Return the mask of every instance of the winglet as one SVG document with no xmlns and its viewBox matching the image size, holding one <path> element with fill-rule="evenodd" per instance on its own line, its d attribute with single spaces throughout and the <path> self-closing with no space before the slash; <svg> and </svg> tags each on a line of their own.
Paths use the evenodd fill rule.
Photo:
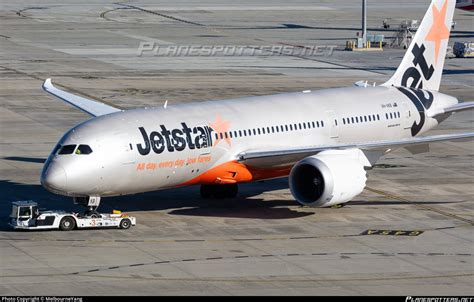
<svg viewBox="0 0 474 302">
<path fill-rule="evenodd" d="M 91 115 L 95 117 L 103 115 L 121 111 L 121 110 L 112 106 L 93 100 L 89 99 L 76 95 L 70 93 L 59 89 L 55 87 L 52 83 L 51 78 L 47 78 L 44 82 L 42 86 L 43 90 L 52 95 L 62 100 Z"/>
<path fill-rule="evenodd" d="M 47 78 L 43 84 L 42 87 L 45 91 L 49 90 L 47 89 L 55 86 L 52 85 L 51 78 Z"/>
</svg>

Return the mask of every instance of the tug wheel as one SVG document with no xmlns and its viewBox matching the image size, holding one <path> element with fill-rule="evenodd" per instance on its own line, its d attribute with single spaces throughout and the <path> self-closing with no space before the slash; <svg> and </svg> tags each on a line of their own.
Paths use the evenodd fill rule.
<svg viewBox="0 0 474 302">
<path fill-rule="evenodd" d="M 131 224 L 131 221 L 127 218 L 123 219 L 122 219 L 120 223 L 119 228 L 123 229 L 127 229 L 130 228 Z"/>
<path fill-rule="evenodd" d="M 60 222 L 59 229 L 62 231 L 69 231 L 73 229 L 74 229 L 75 225 L 75 220 L 71 217 L 63 217 Z"/>
</svg>

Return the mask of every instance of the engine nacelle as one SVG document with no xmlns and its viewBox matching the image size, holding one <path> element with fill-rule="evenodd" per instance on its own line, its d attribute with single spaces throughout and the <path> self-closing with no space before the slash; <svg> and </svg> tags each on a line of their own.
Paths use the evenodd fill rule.
<svg viewBox="0 0 474 302">
<path fill-rule="evenodd" d="M 361 150 L 357 149 L 352 149 L 348 150 L 330 150 L 321 152 L 317 155 L 305 158 L 296 164 L 292 169 L 289 178 L 289 185 L 292 194 L 299 203 L 309 206 L 325 207 L 348 202 L 363 191 L 366 185 L 367 176 L 364 166 L 371 166 L 367 158 Z"/>
</svg>

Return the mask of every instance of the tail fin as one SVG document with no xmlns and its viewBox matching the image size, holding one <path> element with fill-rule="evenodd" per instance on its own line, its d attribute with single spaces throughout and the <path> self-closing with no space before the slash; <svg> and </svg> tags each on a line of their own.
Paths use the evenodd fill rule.
<svg viewBox="0 0 474 302">
<path fill-rule="evenodd" d="M 456 0 L 433 0 L 421 23 L 400 65 L 390 80 L 383 84 L 385 86 L 397 86 L 428 89 L 438 91 L 439 89 L 446 53 L 456 2 Z"/>
</svg>

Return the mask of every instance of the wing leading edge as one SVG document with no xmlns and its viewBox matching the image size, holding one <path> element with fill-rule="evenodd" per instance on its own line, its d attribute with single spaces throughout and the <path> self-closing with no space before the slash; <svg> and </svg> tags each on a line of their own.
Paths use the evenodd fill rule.
<svg viewBox="0 0 474 302">
<path fill-rule="evenodd" d="M 55 87 L 52 83 L 50 78 L 47 78 L 43 84 L 43 90 L 60 99 L 91 115 L 95 117 L 112 113 L 121 111 L 120 109 L 113 107 L 97 101 L 92 100 L 76 95 L 70 93 L 59 89 Z"/>
<path fill-rule="evenodd" d="M 330 145 L 312 146 L 297 148 L 258 150 L 254 150 L 243 152 L 237 155 L 238 161 L 255 166 L 265 166 L 269 164 L 274 165 L 286 165 L 294 163 L 308 156 L 314 155 L 322 151 L 329 150 L 360 149 L 366 153 L 371 153 L 378 157 L 391 150 L 390 149 L 403 147 L 410 148 L 417 146 L 425 146 L 430 143 L 443 141 L 470 140 L 474 140 L 474 132 L 469 133 L 438 135 L 397 140 L 380 141 L 364 143 L 340 144 Z M 373 164 L 375 162 L 371 160 Z"/>
</svg>

